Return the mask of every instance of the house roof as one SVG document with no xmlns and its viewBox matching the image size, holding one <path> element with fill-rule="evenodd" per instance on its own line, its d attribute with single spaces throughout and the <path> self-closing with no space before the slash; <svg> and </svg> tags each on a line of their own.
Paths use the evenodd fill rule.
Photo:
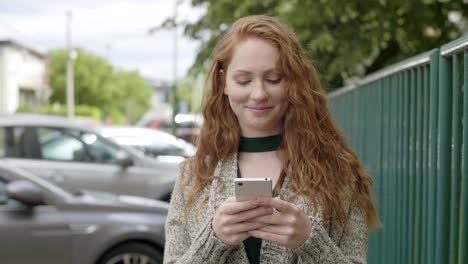
<svg viewBox="0 0 468 264">
<path fill-rule="evenodd" d="M 4 39 L 6 40 L 0 40 L 0 46 L 10 46 L 27 51 L 29 53 L 34 56 L 35 56 L 45 60 L 46 57 L 47 56 L 31 48 L 25 46 L 15 41 L 8 39 Z"/>
</svg>

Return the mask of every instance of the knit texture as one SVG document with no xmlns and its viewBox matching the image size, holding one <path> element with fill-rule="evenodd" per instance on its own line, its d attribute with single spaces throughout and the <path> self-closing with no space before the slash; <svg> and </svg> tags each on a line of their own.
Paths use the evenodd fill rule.
<svg viewBox="0 0 468 264">
<path fill-rule="evenodd" d="M 214 181 L 198 195 L 194 205 L 189 213 L 189 220 L 186 224 L 184 218 L 185 212 L 186 194 L 191 186 L 185 186 L 181 191 L 179 186 L 188 175 L 179 175 L 172 197 L 165 228 L 166 237 L 164 257 L 164 263 L 193 264 L 225 263 L 230 264 L 249 264 L 245 249 L 242 243 L 237 246 L 229 246 L 215 237 L 211 223 L 217 209 L 226 199 L 234 195 L 234 181 L 237 176 L 237 152 L 223 162 L 219 162 L 213 174 L 221 179 Z M 333 221 L 324 219 L 320 209 L 313 209 L 302 196 L 296 197 L 292 202 L 307 213 L 313 223 L 311 232 L 304 244 L 295 249 L 290 249 L 272 242 L 264 240 L 262 244 L 260 262 L 262 264 L 321 263 L 325 264 L 338 263 L 367 263 L 367 250 L 368 230 L 365 212 L 351 198 L 351 192 L 348 193 L 346 203 L 349 214 L 350 228 L 337 228 L 333 226 Z M 279 196 L 286 200 L 292 195 L 289 185 L 289 181 L 286 177 Z M 206 196 L 210 199 L 196 214 L 198 207 Z M 225 188 L 220 188 L 223 182 Z"/>
</svg>

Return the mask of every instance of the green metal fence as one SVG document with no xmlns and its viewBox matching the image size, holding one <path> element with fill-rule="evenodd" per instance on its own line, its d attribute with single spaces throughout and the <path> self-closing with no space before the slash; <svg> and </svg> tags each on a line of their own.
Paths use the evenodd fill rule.
<svg viewBox="0 0 468 264">
<path fill-rule="evenodd" d="M 406 60 L 368 76 L 363 79 L 329 94 L 332 111 L 337 121 L 344 131 L 350 143 L 363 162 L 368 172 L 374 179 L 373 195 L 379 215 L 385 228 L 370 233 L 369 248 L 369 263 L 468 263 L 468 35 L 441 47 Z"/>
</svg>

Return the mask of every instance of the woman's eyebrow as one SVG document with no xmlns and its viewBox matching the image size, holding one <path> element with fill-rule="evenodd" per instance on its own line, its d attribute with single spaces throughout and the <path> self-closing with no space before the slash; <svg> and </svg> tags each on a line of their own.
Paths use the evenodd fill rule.
<svg viewBox="0 0 468 264">
<path fill-rule="evenodd" d="M 251 71 L 238 69 L 234 71 L 234 74 L 252 74 L 252 72 Z M 276 74 L 280 74 L 281 73 L 277 70 L 279 69 L 273 68 L 275 69 L 271 69 L 264 71 L 264 74 L 268 74 L 272 73 Z"/>
<path fill-rule="evenodd" d="M 235 69 L 234 74 L 252 74 L 252 72 L 245 70 L 236 70 Z"/>
</svg>

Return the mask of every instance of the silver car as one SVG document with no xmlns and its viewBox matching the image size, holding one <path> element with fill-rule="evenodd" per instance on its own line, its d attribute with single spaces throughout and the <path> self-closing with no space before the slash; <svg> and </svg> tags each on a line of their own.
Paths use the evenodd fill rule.
<svg viewBox="0 0 468 264">
<path fill-rule="evenodd" d="M 182 139 L 178 138 L 167 132 L 149 128 L 130 126 L 102 126 L 95 129 L 104 137 L 112 140 L 118 144 L 135 148 L 143 152 L 147 155 L 154 157 L 179 157 L 183 160 L 194 155 L 196 151 L 196 147 L 192 144 Z"/>
<path fill-rule="evenodd" d="M 16 114 L 12 115 L 0 116 L 0 159 L 7 160 L 17 166 L 28 170 L 70 191 L 85 189 L 109 192 L 119 194 L 134 195 L 168 201 L 178 174 L 178 166 L 182 159 L 156 158 L 151 158 L 131 148 L 119 145 L 103 137 L 96 131 L 79 123 L 73 122 L 63 117 L 31 114 Z"/>
<path fill-rule="evenodd" d="M 47 264 L 105 264 L 144 263 L 149 264 L 162 263 L 164 240 L 164 224 L 168 209 L 168 203 L 139 197 L 125 196 L 118 196 L 107 193 L 83 192 L 72 194 L 24 170 L 10 166 L 5 161 L 0 161 L 0 263 L 9 264 L 28 264 L 32 263 Z"/>
</svg>

